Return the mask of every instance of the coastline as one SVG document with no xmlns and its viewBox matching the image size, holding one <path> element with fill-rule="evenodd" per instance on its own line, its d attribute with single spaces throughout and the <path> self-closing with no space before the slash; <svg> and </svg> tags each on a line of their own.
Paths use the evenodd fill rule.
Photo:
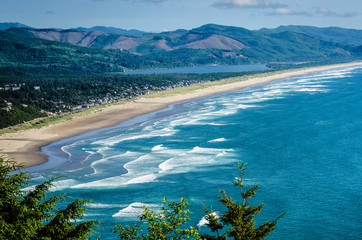
<svg viewBox="0 0 362 240">
<path fill-rule="evenodd" d="M 257 75 L 246 78 L 240 77 L 236 78 L 230 83 L 209 86 L 205 84 L 204 88 L 194 89 L 180 93 L 170 91 L 168 95 L 162 97 L 163 93 L 149 96 L 145 96 L 139 97 L 132 102 L 114 105 L 108 107 L 81 117 L 76 117 L 70 120 L 47 126 L 37 129 L 31 129 L 20 131 L 13 133 L 7 133 L 0 136 L 0 144 L 1 154 L 5 154 L 19 163 L 23 163 L 27 167 L 38 165 L 47 162 L 48 156 L 41 152 L 40 148 L 54 142 L 94 130 L 113 126 L 138 116 L 163 109 L 171 104 L 202 97 L 210 96 L 218 93 L 231 91 L 241 89 L 250 86 L 269 82 L 275 80 L 316 72 L 346 67 L 357 66 L 362 66 L 362 62 L 349 63 L 314 67 L 303 69 L 294 69 L 270 74 L 266 76 Z"/>
</svg>

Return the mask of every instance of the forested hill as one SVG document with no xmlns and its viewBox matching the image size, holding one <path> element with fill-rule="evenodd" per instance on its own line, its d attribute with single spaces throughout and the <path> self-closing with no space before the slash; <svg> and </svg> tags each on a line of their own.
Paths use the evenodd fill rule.
<svg viewBox="0 0 362 240">
<path fill-rule="evenodd" d="M 126 70 L 181 67 L 212 64 L 239 64 L 252 62 L 252 59 L 240 58 L 234 58 L 223 55 L 223 50 L 217 49 L 178 49 L 174 51 L 159 51 L 156 53 L 143 55 L 112 49 L 100 49 L 96 48 L 82 47 L 72 44 L 46 40 L 32 37 L 25 33 L 23 29 L 12 29 L 12 31 L 0 31 L 0 76 L 19 76 L 24 75 L 31 76 L 39 74 L 55 75 L 74 74 L 82 74 L 116 72 L 122 72 Z"/>
<path fill-rule="evenodd" d="M 12 33 L 18 35 L 10 40 L 10 44 L 19 41 L 26 47 L 34 46 L 33 39 L 45 39 L 57 44 L 49 48 L 57 48 L 58 53 L 52 53 L 55 57 L 59 52 L 63 57 L 71 53 L 60 48 L 72 49 L 73 56 L 83 64 L 81 70 L 94 69 L 94 66 L 84 67 L 88 60 L 104 65 L 98 71 L 120 71 L 120 68 L 133 69 L 180 67 L 210 64 L 236 64 L 261 62 L 302 61 L 348 60 L 359 57 L 357 48 L 360 42 L 361 30 L 356 30 L 349 37 L 349 41 L 344 41 L 335 34 L 330 34 L 327 41 L 325 30 L 312 28 L 314 34 L 308 35 L 311 31 L 293 31 L 297 28 L 287 28 L 286 31 L 274 30 L 253 31 L 238 27 L 225 26 L 213 24 L 209 24 L 189 30 L 180 30 L 157 33 L 141 33 L 137 36 L 129 36 L 94 30 L 102 27 L 92 28 L 85 31 L 45 29 L 11 28 L 2 33 L 1 40 L 5 37 L 9 39 L 6 33 Z M 104 58 L 90 59 L 89 54 L 107 56 Z M 35 43 L 50 46 L 51 43 L 39 42 Z M 88 50 L 78 48 L 74 46 L 88 47 Z M 20 48 L 14 50 L 26 55 Z M 85 56 L 74 56 L 80 52 Z M 17 59 L 10 59 L 10 62 L 17 62 Z M 71 43 L 63 46 L 59 43 Z M 19 39 L 27 37 L 25 41 Z M 319 30 L 320 34 L 316 34 Z"/>
<path fill-rule="evenodd" d="M 283 32 L 287 31 L 291 32 L 300 33 L 319 39 L 325 41 L 339 43 L 349 44 L 358 46 L 362 45 L 362 30 L 352 29 L 348 29 L 337 27 L 329 27 L 321 28 L 310 26 L 289 25 L 287 26 L 281 26 L 277 28 L 273 29 L 262 28 L 257 32 L 264 34 L 271 34 Z"/>
</svg>

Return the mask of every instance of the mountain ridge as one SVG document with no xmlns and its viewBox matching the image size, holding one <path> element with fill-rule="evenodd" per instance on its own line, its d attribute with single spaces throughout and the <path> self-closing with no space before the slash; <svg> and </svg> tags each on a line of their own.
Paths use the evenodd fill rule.
<svg viewBox="0 0 362 240">
<path fill-rule="evenodd" d="M 200 65 L 223 64 L 237 64 L 287 62 L 307 62 L 348 61 L 358 59 L 362 56 L 361 46 L 322 40 L 303 33 L 288 31 L 276 31 L 269 34 L 238 27 L 213 24 L 207 24 L 190 30 L 181 29 L 174 31 L 155 33 L 146 33 L 137 37 L 106 33 L 98 30 L 87 32 L 78 31 L 73 29 L 62 30 L 50 29 L 11 28 L 0 31 L 0 41 L 2 45 L 0 51 L 0 68 L 4 67 L 19 66 L 27 68 L 31 66 L 44 72 L 48 69 L 55 74 L 57 70 L 61 71 L 86 72 L 109 72 L 156 68 L 185 67 Z M 11 72 L 8 68 L 5 72 Z"/>
<path fill-rule="evenodd" d="M 84 32 L 95 31 L 101 31 L 106 33 L 113 34 L 135 37 L 143 35 L 147 33 L 147 32 L 142 31 L 135 29 L 130 29 L 130 30 L 118 28 L 101 26 L 93 26 L 95 27 L 87 28 L 83 27 L 73 28 L 69 30 L 75 30 Z"/>
<path fill-rule="evenodd" d="M 325 27 L 323 28 L 311 26 L 293 25 L 283 26 L 283 25 L 273 29 L 263 28 L 257 31 L 264 34 L 269 34 L 278 33 L 286 31 L 301 33 L 317 38 L 321 40 L 333 42 L 350 44 L 360 46 L 358 45 L 362 45 L 362 30 L 356 29 L 349 29 L 337 27 Z"/>
<path fill-rule="evenodd" d="M 0 24 L 0 30 L 6 30 L 10 28 L 33 28 L 31 27 L 18 22 L 3 22 L 1 23 Z"/>
<path fill-rule="evenodd" d="M 70 29 L 60 31 L 55 29 L 8 29 L 7 31 L 16 32 L 24 35 L 28 35 L 49 40 L 69 43 L 80 46 L 104 49 L 115 49 L 129 52 L 138 55 L 158 54 L 163 51 L 169 52 L 181 49 L 216 50 L 231 52 L 226 55 L 232 58 L 237 58 L 241 56 L 252 58 L 257 55 L 256 61 L 274 61 L 285 60 L 285 55 L 292 56 L 296 59 L 301 55 L 312 55 L 317 56 L 316 51 L 328 51 L 324 55 L 349 55 L 342 51 L 350 48 L 351 42 L 358 43 L 354 46 L 358 48 L 359 38 L 359 30 L 355 30 L 356 34 L 351 37 L 348 43 L 341 42 L 340 38 L 326 40 L 322 33 L 316 37 L 309 35 L 302 31 L 292 31 L 297 27 L 278 28 L 280 29 L 270 30 L 265 29 L 256 31 L 234 26 L 226 26 L 214 24 L 208 24 L 189 30 L 180 29 L 180 30 L 157 33 L 147 33 L 137 36 L 128 36 L 108 33 L 97 30 L 86 32 Z M 303 29 L 313 29 L 316 31 L 320 28 L 308 27 L 303 26 Z M 281 34 L 288 31 L 290 34 Z M 304 38 L 301 34 L 309 36 Z M 330 37 L 334 37 L 332 33 Z M 224 53 L 219 53 L 224 56 Z M 333 44 L 326 44 L 328 42 Z"/>
</svg>

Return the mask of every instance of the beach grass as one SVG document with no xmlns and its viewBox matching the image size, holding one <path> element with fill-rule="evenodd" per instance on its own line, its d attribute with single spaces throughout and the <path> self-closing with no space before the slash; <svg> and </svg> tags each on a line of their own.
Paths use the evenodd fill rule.
<svg viewBox="0 0 362 240">
<path fill-rule="evenodd" d="M 79 118 L 92 114 L 102 111 L 102 110 L 114 105 L 118 105 L 125 104 L 131 101 L 133 101 L 133 99 L 129 100 L 124 100 L 113 103 L 102 104 L 94 107 L 79 111 L 75 112 L 65 113 L 61 115 L 56 115 L 50 116 L 43 118 L 35 119 L 28 122 L 23 123 L 16 126 L 11 127 L 3 129 L 0 130 L 0 136 L 4 134 L 11 133 L 15 133 L 21 131 L 25 131 L 31 129 L 37 129 L 51 125 L 54 125 L 63 122 L 71 120 L 77 118 Z"/>
</svg>

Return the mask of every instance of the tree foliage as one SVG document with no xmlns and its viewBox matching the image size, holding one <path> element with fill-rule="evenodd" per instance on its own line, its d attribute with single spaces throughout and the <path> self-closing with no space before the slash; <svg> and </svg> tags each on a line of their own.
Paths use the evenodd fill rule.
<svg viewBox="0 0 362 240">
<path fill-rule="evenodd" d="M 258 227 L 255 227 L 254 217 L 259 214 L 264 205 L 262 204 L 255 206 L 251 206 L 248 200 L 252 198 L 256 193 L 257 188 L 258 190 L 258 185 L 253 186 L 244 190 L 245 185 L 243 182 L 245 168 L 245 164 L 238 165 L 239 171 L 239 176 L 234 183 L 235 186 L 239 188 L 241 198 L 241 202 L 234 200 L 226 194 L 225 190 L 220 190 L 221 196 L 219 196 L 219 200 L 227 209 L 218 217 L 213 210 L 206 207 L 203 209 L 206 213 L 207 226 L 210 228 L 211 232 L 216 233 L 216 236 L 204 235 L 204 239 L 227 239 L 227 236 L 232 237 L 237 240 L 260 240 L 265 238 L 272 232 L 273 232 L 278 222 L 284 214 L 279 215 L 273 222 L 266 221 Z"/>
<path fill-rule="evenodd" d="M 164 197 L 163 202 L 168 208 L 162 207 L 162 211 L 158 212 L 151 210 L 145 206 L 143 206 L 144 211 L 140 218 L 141 221 L 145 219 L 147 228 L 136 223 L 134 226 L 127 225 L 123 227 L 118 223 L 113 231 L 119 234 L 120 239 L 130 239 L 134 240 L 139 239 L 160 240 L 173 239 L 187 239 L 191 238 L 196 239 L 200 239 L 198 230 L 192 227 L 186 228 L 182 228 L 182 225 L 190 220 L 189 216 L 190 212 L 186 207 L 189 205 L 186 199 L 182 198 L 179 203 L 175 202 L 168 202 Z M 144 229 L 147 230 L 145 233 L 141 233 Z"/>
<path fill-rule="evenodd" d="M 90 234 L 94 233 L 93 228 L 99 223 L 94 220 L 88 221 L 84 221 L 83 217 L 86 211 L 86 206 L 91 201 L 78 199 L 69 204 L 62 210 L 57 209 L 60 203 L 65 201 L 66 196 L 62 195 L 53 196 L 48 192 L 56 178 L 51 179 L 42 183 L 31 190 L 22 190 L 29 185 L 30 178 L 26 171 L 19 170 L 18 172 L 12 172 L 19 169 L 21 166 L 15 162 L 8 160 L 5 156 L 0 156 L 0 239 L 16 240 L 21 239 L 27 240 L 32 239 L 37 240 L 42 239 L 87 239 Z"/>
</svg>

